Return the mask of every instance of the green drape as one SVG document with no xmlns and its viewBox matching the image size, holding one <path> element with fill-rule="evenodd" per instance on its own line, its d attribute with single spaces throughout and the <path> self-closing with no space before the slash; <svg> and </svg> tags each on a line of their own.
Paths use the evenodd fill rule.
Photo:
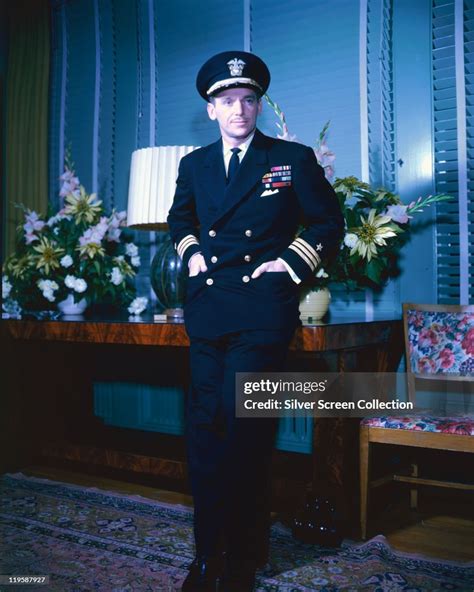
<svg viewBox="0 0 474 592">
<path fill-rule="evenodd" d="M 49 5 L 48 0 L 17 0 L 8 7 L 9 27 L 8 58 L 6 88 L 6 152 L 5 156 L 6 196 L 4 228 L 4 254 L 8 255 L 14 247 L 15 229 L 22 220 L 22 211 L 14 206 L 19 203 L 39 212 L 46 213 L 48 200 L 48 108 L 50 40 Z"/>
</svg>

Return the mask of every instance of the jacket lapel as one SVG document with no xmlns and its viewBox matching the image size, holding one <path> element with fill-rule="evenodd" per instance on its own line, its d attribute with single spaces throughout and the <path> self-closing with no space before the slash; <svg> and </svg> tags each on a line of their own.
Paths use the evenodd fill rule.
<svg viewBox="0 0 474 592">
<path fill-rule="evenodd" d="M 254 137 L 231 183 L 226 187 L 224 199 L 218 208 L 213 223 L 221 218 L 250 192 L 258 182 L 259 184 L 263 176 L 268 169 L 268 150 L 265 140 L 265 136 L 256 130 Z M 225 169 L 224 171 L 224 184 L 225 182 Z"/>
<path fill-rule="evenodd" d="M 222 141 L 221 139 L 209 146 L 209 150 L 204 162 L 204 166 L 202 172 L 202 184 L 206 189 L 212 204 L 216 209 L 222 199 L 226 188 L 226 178 L 223 155 Z"/>
</svg>

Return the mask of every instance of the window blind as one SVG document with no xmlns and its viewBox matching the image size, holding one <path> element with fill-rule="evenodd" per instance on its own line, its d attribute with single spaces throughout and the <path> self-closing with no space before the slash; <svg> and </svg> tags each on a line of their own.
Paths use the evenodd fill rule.
<svg viewBox="0 0 474 592">
<path fill-rule="evenodd" d="M 195 85 L 196 76 L 199 69 L 206 60 L 216 53 L 230 49 L 243 49 L 244 40 L 243 27 L 244 10 L 242 2 L 223 2 L 219 0 L 208 0 L 203 3 L 192 0 L 155 0 L 156 24 L 157 94 L 156 145 L 204 145 L 219 139 L 219 131 L 215 122 L 210 121 L 207 115 L 204 102 L 197 92 Z"/>
<path fill-rule="evenodd" d="M 368 101 L 369 165 L 369 175 L 371 184 L 376 187 L 384 187 L 394 192 L 396 183 L 395 174 L 395 141 L 393 95 L 392 29 L 393 25 L 391 0 L 369 0 L 367 8 L 367 67 Z"/>
<path fill-rule="evenodd" d="M 251 0 L 251 50 L 262 57 L 268 65 L 272 75 L 269 94 L 285 113 L 291 134 L 296 134 L 298 140 L 313 147 L 325 122 L 330 121 L 328 140 L 329 146 L 336 154 L 336 176 L 360 175 L 360 128 L 359 71 L 359 4 L 350 0 L 339 0 L 335 3 L 300 0 L 296 2 L 279 3 L 277 10 L 273 0 Z M 265 108 L 261 122 L 263 131 L 274 136 L 278 133 L 275 124 L 276 118 L 269 108 Z"/>
<path fill-rule="evenodd" d="M 433 121 L 436 191 L 450 193 L 456 199 L 437 204 L 436 246 L 437 256 L 438 299 L 440 303 L 459 303 L 461 298 L 461 275 L 468 276 L 468 299 L 472 302 L 473 290 L 472 268 L 474 251 L 472 243 L 473 231 L 474 188 L 473 155 L 474 129 L 473 125 L 474 45 L 474 7 L 472 1 L 463 3 L 463 30 L 461 36 L 456 35 L 455 18 L 456 0 L 433 0 L 432 9 L 432 69 L 433 91 Z M 463 113 L 458 113 L 457 94 L 461 84 L 466 96 L 466 120 L 462 121 Z M 466 131 L 467 163 L 460 162 L 459 145 L 461 127 Z M 461 43 L 464 56 L 464 72 L 459 80 L 459 74 L 456 70 L 456 48 Z M 459 187 L 459 169 L 467 165 L 467 187 Z M 459 208 L 466 196 L 467 190 L 467 209 Z M 465 225 L 466 213 L 468 219 Z"/>
<path fill-rule="evenodd" d="M 468 299 L 469 303 L 474 302 L 474 0 L 469 0 L 465 3 L 464 22 L 464 55 L 465 77 L 466 112 L 467 148 L 467 171 L 468 175 L 467 184 L 467 222 L 465 230 L 467 235 L 463 244 L 467 246 L 467 252 L 466 271 L 468 286 Z"/>
<path fill-rule="evenodd" d="M 367 0 L 367 86 L 369 173 L 370 184 L 374 187 L 383 187 L 396 192 L 395 149 L 394 95 L 393 50 L 393 0 Z M 391 312 L 399 308 L 399 294 L 397 280 L 392 280 L 382 291 L 371 294 L 359 293 L 359 298 L 364 297 L 369 311 L 372 307 L 375 312 Z"/>
</svg>

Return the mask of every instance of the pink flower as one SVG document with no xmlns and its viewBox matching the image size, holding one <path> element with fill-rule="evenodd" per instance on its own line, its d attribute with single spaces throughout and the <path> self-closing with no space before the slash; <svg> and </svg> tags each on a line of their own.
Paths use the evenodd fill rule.
<svg viewBox="0 0 474 592">
<path fill-rule="evenodd" d="M 462 347 L 466 352 L 467 353 L 471 355 L 474 355 L 474 328 L 473 326 L 466 334 L 462 342 Z"/>
<path fill-rule="evenodd" d="M 37 212 L 28 210 L 25 216 L 25 223 L 23 227 L 26 232 L 40 231 L 45 226 L 45 222 L 39 219 L 39 216 Z"/>
<path fill-rule="evenodd" d="M 410 217 L 407 214 L 407 205 L 391 205 L 387 207 L 385 215 L 389 216 L 393 221 L 402 224 L 408 223 Z"/>
<path fill-rule="evenodd" d="M 126 219 L 127 213 L 126 211 L 116 212 L 114 211 L 110 217 L 108 221 L 108 229 L 106 239 L 111 242 L 119 242 L 121 233 L 120 227 L 126 226 Z"/>
<path fill-rule="evenodd" d="M 34 233 L 42 230 L 45 225 L 45 222 L 39 219 L 39 216 L 37 212 L 28 210 L 25 215 L 25 224 L 22 226 L 25 231 L 25 236 L 24 236 L 26 244 L 30 244 L 36 240 L 38 240 L 38 238 Z"/>
<path fill-rule="evenodd" d="M 106 237 L 107 241 L 112 242 L 120 242 L 120 236 L 122 231 L 118 228 L 109 228 L 109 230 L 107 233 Z"/>
<path fill-rule="evenodd" d="M 435 331 L 429 328 L 423 328 L 420 332 L 419 337 L 418 344 L 421 348 L 430 346 L 438 344 L 438 337 Z"/>
<path fill-rule="evenodd" d="M 457 329 L 462 330 L 467 326 L 471 325 L 470 324 L 470 319 L 469 315 L 465 315 L 460 318 L 459 319 L 457 323 Z"/>
<path fill-rule="evenodd" d="M 35 241 L 40 239 L 34 234 L 32 233 L 25 233 L 25 237 L 24 235 L 26 245 L 28 245 Z"/>
<path fill-rule="evenodd" d="M 323 143 L 318 148 L 314 149 L 315 154 L 319 164 L 324 167 L 329 166 L 333 164 L 336 158 L 335 153 L 330 150 L 327 145 Z"/>
<path fill-rule="evenodd" d="M 336 158 L 335 153 L 330 150 L 326 144 L 322 143 L 318 148 L 314 149 L 315 154 L 318 161 L 321 166 L 328 166 L 333 164 Z"/>
<path fill-rule="evenodd" d="M 79 239 L 80 246 L 84 246 L 91 243 L 100 244 L 103 239 L 108 228 L 108 219 L 102 216 L 98 224 L 92 227 L 87 229 Z"/>
<path fill-rule="evenodd" d="M 79 178 L 74 176 L 74 171 L 72 171 L 66 167 L 64 173 L 60 176 L 60 180 L 62 183 L 59 196 L 64 197 L 70 194 L 79 195 Z"/>
<path fill-rule="evenodd" d="M 67 219 L 71 219 L 71 216 L 66 215 L 65 210 L 65 208 L 60 209 L 57 214 L 53 216 L 48 219 L 47 224 L 48 226 L 52 226 L 56 224 L 60 221 L 65 218 Z"/>
<path fill-rule="evenodd" d="M 330 182 L 334 176 L 335 172 L 334 167 L 333 167 L 329 165 L 324 167 L 325 175 L 325 176 Z"/>
<path fill-rule="evenodd" d="M 331 180 L 334 175 L 334 169 L 333 164 L 336 157 L 334 153 L 328 147 L 323 141 L 318 147 L 314 149 L 315 156 L 320 166 L 324 168 L 326 179 Z"/>
<path fill-rule="evenodd" d="M 447 369 L 453 366 L 455 360 L 454 355 L 451 349 L 447 348 L 445 348 L 439 352 L 439 356 L 438 357 L 440 361 L 440 364 L 442 368 Z"/>
<path fill-rule="evenodd" d="M 114 211 L 110 217 L 108 221 L 109 229 L 115 229 L 121 227 L 126 226 L 126 217 L 127 215 L 126 211 L 116 212 Z"/>
<path fill-rule="evenodd" d="M 422 312 L 418 311 L 413 311 L 409 314 L 409 318 L 408 320 L 409 324 L 414 326 L 415 327 L 419 328 L 419 327 L 423 326 L 424 320 L 424 315 Z"/>
<path fill-rule="evenodd" d="M 418 360 L 417 368 L 418 366 L 418 372 L 422 374 L 427 374 L 435 372 L 436 368 L 436 364 L 433 360 L 426 356 L 423 357 Z"/>
<path fill-rule="evenodd" d="M 290 141 L 297 141 L 297 139 L 296 135 L 292 134 L 290 134 L 286 122 L 283 122 L 282 127 L 282 129 L 283 133 L 277 135 L 278 138 L 283 140 Z M 284 117 L 283 113 L 282 116 Z"/>
</svg>

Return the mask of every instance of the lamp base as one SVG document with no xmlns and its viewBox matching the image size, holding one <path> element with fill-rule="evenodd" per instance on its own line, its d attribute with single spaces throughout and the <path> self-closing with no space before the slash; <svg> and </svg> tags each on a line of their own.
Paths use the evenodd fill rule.
<svg viewBox="0 0 474 592">
<path fill-rule="evenodd" d="M 186 281 L 186 275 L 182 267 L 182 262 L 176 251 L 168 235 L 159 245 L 151 263 L 150 278 L 153 289 L 157 297 L 158 303 L 168 317 L 173 318 L 182 318 Z"/>
</svg>

